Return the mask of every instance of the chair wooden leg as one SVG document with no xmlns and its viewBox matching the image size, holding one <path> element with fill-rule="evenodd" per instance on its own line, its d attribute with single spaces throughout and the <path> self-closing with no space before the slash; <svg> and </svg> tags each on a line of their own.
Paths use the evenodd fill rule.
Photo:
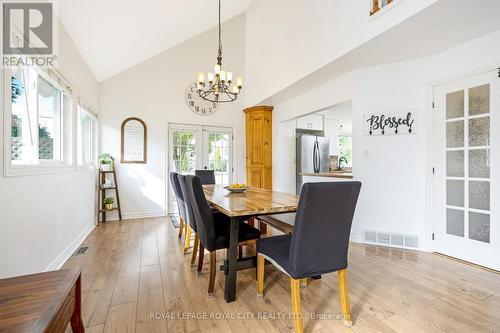
<svg viewBox="0 0 500 333">
<path fill-rule="evenodd" d="M 216 270 L 216 251 L 212 251 L 211 253 L 210 251 L 210 271 L 208 293 L 208 297 L 213 297 L 214 293 L 214 289 Z"/>
<path fill-rule="evenodd" d="M 179 216 L 179 228 L 178 237 L 181 238 L 183 233 L 184 226 L 184 222 L 183 218 Z"/>
<path fill-rule="evenodd" d="M 295 331 L 297 333 L 303 333 L 303 329 L 302 314 L 300 299 L 300 279 L 296 279 L 290 278 L 291 286 L 291 291 L 292 309 L 294 321 Z"/>
<path fill-rule="evenodd" d="M 183 249 L 184 254 L 186 254 L 188 249 L 189 249 L 190 244 L 191 232 L 191 227 L 187 224 L 185 225 L 186 229 L 184 244 L 184 251 Z"/>
<path fill-rule="evenodd" d="M 308 278 L 302 278 L 304 279 L 300 279 L 301 286 L 303 287 L 307 287 L 308 283 Z"/>
<path fill-rule="evenodd" d="M 195 236 L 193 248 L 191 259 L 191 265 L 194 265 L 196 260 L 197 252 L 198 252 L 199 238 L 198 234 L 195 234 Z"/>
<path fill-rule="evenodd" d="M 347 277 L 347 269 L 338 271 L 338 281 L 340 301 L 341 308 L 344 322 L 346 326 L 351 327 L 353 324 L 348 296 Z"/>
<path fill-rule="evenodd" d="M 204 258 L 204 253 L 205 249 L 203 245 L 202 245 L 200 241 L 199 246 L 198 264 L 197 273 L 197 275 L 200 275 L 202 271 Z"/>
<path fill-rule="evenodd" d="M 258 255 L 257 260 L 257 295 L 259 296 L 263 296 L 264 284 L 264 277 L 265 259 L 262 255 Z"/>
</svg>

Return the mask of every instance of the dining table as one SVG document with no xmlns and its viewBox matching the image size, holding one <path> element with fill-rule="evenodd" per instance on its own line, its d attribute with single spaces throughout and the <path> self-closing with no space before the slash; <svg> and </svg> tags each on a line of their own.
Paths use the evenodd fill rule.
<svg viewBox="0 0 500 333">
<path fill-rule="evenodd" d="M 203 185 L 203 187 L 206 199 L 212 207 L 229 217 L 230 221 L 229 247 L 222 267 L 224 272 L 225 279 L 224 286 L 224 297 L 226 302 L 232 302 L 236 300 L 236 284 L 238 271 L 248 269 L 256 266 L 256 256 L 242 258 L 238 258 L 238 231 L 240 221 L 245 221 L 258 216 L 262 216 L 274 214 L 295 212 L 297 208 L 299 197 L 298 195 L 290 194 L 269 190 L 251 187 L 241 193 L 231 192 L 220 185 Z"/>
</svg>

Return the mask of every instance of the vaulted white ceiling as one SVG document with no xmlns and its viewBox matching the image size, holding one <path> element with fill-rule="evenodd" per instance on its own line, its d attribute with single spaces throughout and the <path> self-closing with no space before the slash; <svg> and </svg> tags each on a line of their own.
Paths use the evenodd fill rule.
<svg viewBox="0 0 500 333">
<path fill-rule="evenodd" d="M 101 81 L 137 64 L 161 52 L 177 45 L 216 26 L 218 18 L 218 0 L 59 0 L 59 16 L 63 24 L 97 79 Z M 251 0 L 222 0 L 222 19 L 225 21 L 246 11 Z"/>
</svg>

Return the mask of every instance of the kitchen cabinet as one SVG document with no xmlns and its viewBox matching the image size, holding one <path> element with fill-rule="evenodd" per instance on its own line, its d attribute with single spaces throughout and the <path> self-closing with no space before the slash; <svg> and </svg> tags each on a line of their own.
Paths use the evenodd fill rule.
<svg viewBox="0 0 500 333">
<path fill-rule="evenodd" d="M 323 121 L 324 121 L 324 117 L 323 115 L 311 114 L 313 115 L 308 115 L 303 117 L 297 118 L 297 128 L 300 129 L 319 130 L 323 130 L 324 126 Z"/>
</svg>

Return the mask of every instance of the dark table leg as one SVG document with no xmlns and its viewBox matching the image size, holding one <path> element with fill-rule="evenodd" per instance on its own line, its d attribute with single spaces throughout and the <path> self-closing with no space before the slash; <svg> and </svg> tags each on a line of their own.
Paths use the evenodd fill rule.
<svg viewBox="0 0 500 333">
<path fill-rule="evenodd" d="M 225 261 L 225 283 L 224 298 L 227 303 L 232 302 L 236 300 L 236 292 L 237 270 L 238 248 L 238 239 L 239 217 L 231 217 L 230 226 L 230 232 L 229 247 L 227 251 L 227 257 Z"/>
<path fill-rule="evenodd" d="M 75 309 L 71 318 L 71 324 L 72 332 L 75 333 L 84 333 L 85 331 L 81 314 L 81 274 L 77 279 L 75 287 L 76 288 L 75 293 Z"/>
</svg>

